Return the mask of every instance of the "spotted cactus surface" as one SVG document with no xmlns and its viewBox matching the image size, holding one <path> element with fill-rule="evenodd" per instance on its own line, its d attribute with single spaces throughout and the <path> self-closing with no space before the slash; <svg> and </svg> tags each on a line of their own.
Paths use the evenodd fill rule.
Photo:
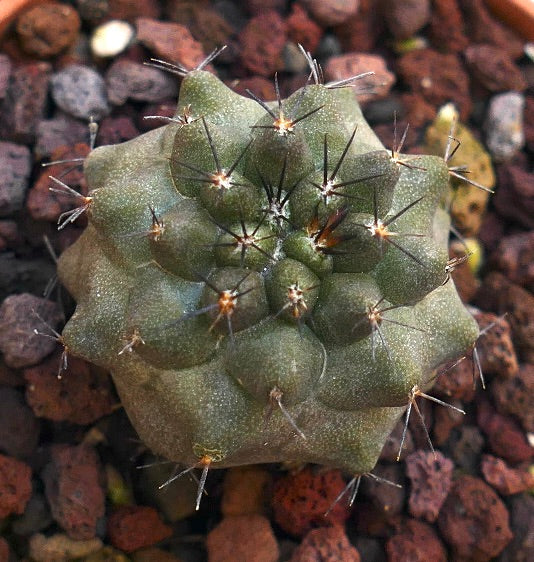
<svg viewBox="0 0 534 562">
<path fill-rule="evenodd" d="M 183 77 L 175 120 L 127 143 L 95 148 L 84 163 L 90 191 L 83 205 L 89 224 L 79 240 L 60 257 L 59 276 L 78 304 L 61 337 L 69 351 L 111 371 L 122 402 L 141 438 L 154 452 L 184 465 L 222 467 L 254 463 L 290 461 L 320 463 L 360 474 L 372 471 L 386 438 L 418 389 L 430 388 L 437 366 L 466 352 L 474 344 L 479 330 L 448 279 L 448 167 L 442 157 L 409 156 L 386 150 L 365 121 L 351 89 L 311 83 L 283 101 L 267 103 L 235 94 L 210 72 L 195 69 Z"/>
</svg>

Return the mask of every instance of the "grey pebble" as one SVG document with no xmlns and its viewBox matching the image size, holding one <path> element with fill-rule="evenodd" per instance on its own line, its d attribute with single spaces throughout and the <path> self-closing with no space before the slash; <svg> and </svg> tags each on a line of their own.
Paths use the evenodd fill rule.
<svg viewBox="0 0 534 562">
<path fill-rule="evenodd" d="M 54 350 L 57 344 L 53 339 L 34 333 L 34 329 L 46 333 L 51 333 L 45 324 L 37 317 L 36 313 L 53 328 L 57 329 L 62 316 L 59 305 L 53 302 L 28 293 L 16 294 L 6 298 L 0 307 L 0 350 L 3 354 L 5 363 L 8 367 L 17 368 L 28 367 L 39 363 Z"/>
<path fill-rule="evenodd" d="M 60 112 L 50 119 L 43 119 L 38 122 L 36 133 L 36 143 L 34 149 L 36 159 L 39 160 L 50 156 L 59 146 L 73 146 L 77 143 L 87 143 L 89 139 L 88 125 L 64 113 Z"/>
<path fill-rule="evenodd" d="M 106 73 L 106 81 L 109 100 L 113 105 L 123 105 L 127 99 L 150 102 L 157 102 L 176 97 L 178 93 L 177 78 L 159 70 L 130 60 L 120 59 L 113 63 Z"/>
<path fill-rule="evenodd" d="M 6 93 L 9 82 L 9 78 L 11 74 L 11 69 L 12 67 L 11 62 L 8 56 L 4 54 L 0 54 L 0 99 L 4 98 Z"/>
<path fill-rule="evenodd" d="M 517 92 L 508 92 L 496 95 L 490 100 L 484 127 L 486 132 L 486 143 L 494 159 L 499 162 L 504 162 L 509 160 L 523 147 L 525 140 L 523 118 L 525 103 L 524 95 Z"/>
<path fill-rule="evenodd" d="M 27 147 L 9 142 L 0 142 L 0 217 L 8 216 L 22 208 L 27 188 L 28 188 L 28 181 L 31 170 L 31 154 Z"/>
<path fill-rule="evenodd" d="M 71 115 L 83 119 L 88 119 L 92 116 L 97 120 L 108 114 L 111 109 L 107 100 L 104 80 L 98 72 L 85 66 L 75 64 L 66 67 L 51 78 L 51 91 L 53 99 L 62 110 Z"/>
</svg>

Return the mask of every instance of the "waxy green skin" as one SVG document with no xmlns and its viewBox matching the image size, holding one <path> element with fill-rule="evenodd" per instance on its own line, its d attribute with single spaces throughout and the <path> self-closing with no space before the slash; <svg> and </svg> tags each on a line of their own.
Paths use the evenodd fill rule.
<svg viewBox="0 0 534 562">
<path fill-rule="evenodd" d="M 256 101 L 235 94 L 210 73 L 192 70 L 183 80 L 176 117 L 190 105 L 192 124 L 170 123 L 123 144 L 96 148 L 86 160 L 85 170 L 92 200 L 87 211 L 89 225 L 78 241 L 60 257 L 59 276 L 78 304 L 63 332 L 63 339 L 69 351 L 111 371 L 122 402 L 142 440 L 156 453 L 190 467 L 208 457 L 213 468 L 268 462 L 313 462 L 361 474 L 371 471 L 390 432 L 406 408 L 414 385 L 428 391 L 437 366 L 466 352 L 477 339 L 478 327 L 459 299 L 452 281 L 445 283 L 449 218 L 444 208 L 448 190 L 448 169 L 443 159 L 432 156 L 417 157 L 412 168 L 395 163 L 365 121 L 351 91 L 312 84 L 283 102 L 284 114 L 293 119 L 318 107 L 322 108 L 295 125 L 294 132 L 284 136 L 272 129 L 251 127 L 272 124 L 273 119 Z M 375 199 L 379 218 L 386 220 L 422 196 L 421 200 L 388 226 L 393 233 L 425 235 L 395 238 L 417 261 L 386 242 L 380 245 L 362 225 L 373 220 Z M 356 126 L 355 136 L 333 182 L 360 180 L 338 190 L 348 196 L 330 197 L 326 203 L 312 182 L 322 184 L 325 135 L 328 149 L 328 174 L 334 169 Z M 330 254 L 315 247 L 308 226 L 315 220 L 321 226 L 340 209 L 348 214 L 332 234 L 345 236 Z M 205 118 L 222 170 L 228 170 L 251 141 L 232 175 L 235 184 L 222 191 L 198 178 L 217 171 L 201 117 Z M 292 191 L 284 207 L 285 219 L 263 216 L 269 204 L 262 181 L 277 189 L 285 160 L 287 164 L 281 193 Z M 230 337 L 226 315 L 217 320 L 219 295 L 204 282 L 205 278 L 220 291 L 237 290 Z M 217 245 L 236 242 L 224 229 L 243 235 L 241 221 L 249 234 L 261 222 L 256 234 L 263 253 L 249 246 L 241 263 L 241 247 Z M 404 305 L 384 313 L 381 331 L 388 348 L 373 334 L 364 314 L 382 298 L 381 307 Z M 302 288 L 307 309 L 298 322 L 288 300 L 288 287 L 296 283 Z M 271 395 L 272 390 L 281 391 L 281 403 L 305 438 L 298 434 Z M 163 229 L 155 236 L 151 208 Z"/>
</svg>

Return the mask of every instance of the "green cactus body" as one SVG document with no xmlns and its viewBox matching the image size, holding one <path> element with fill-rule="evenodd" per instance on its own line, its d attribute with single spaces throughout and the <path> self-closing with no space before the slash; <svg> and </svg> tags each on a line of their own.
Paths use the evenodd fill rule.
<svg viewBox="0 0 534 562">
<path fill-rule="evenodd" d="M 388 434 L 405 410 L 414 388 L 429 389 L 437 365 L 459 356 L 474 345 L 479 329 L 460 301 L 452 282 L 445 283 L 449 218 L 442 205 L 448 190 L 448 168 L 442 157 L 420 156 L 411 161 L 387 152 L 366 123 L 350 89 L 310 84 L 282 102 L 267 107 L 233 92 L 207 71 L 195 70 L 183 78 L 175 121 L 126 143 L 94 149 L 84 165 L 90 189 L 87 230 L 60 258 L 59 277 L 77 301 L 77 309 L 62 332 L 68 350 L 111 371 L 123 404 L 142 439 L 156 453 L 187 466 L 210 464 L 215 468 L 252 463 L 289 461 L 318 463 L 361 474 L 373 469 Z"/>
</svg>

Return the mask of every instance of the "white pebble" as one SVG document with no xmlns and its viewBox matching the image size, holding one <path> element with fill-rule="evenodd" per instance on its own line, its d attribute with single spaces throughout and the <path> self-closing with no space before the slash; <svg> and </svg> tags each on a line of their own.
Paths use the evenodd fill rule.
<svg viewBox="0 0 534 562">
<path fill-rule="evenodd" d="M 120 53 L 131 43 L 134 36 L 134 28 L 127 22 L 119 20 L 111 20 L 95 28 L 90 42 L 92 51 L 95 56 L 103 58 L 114 57 Z"/>
</svg>

